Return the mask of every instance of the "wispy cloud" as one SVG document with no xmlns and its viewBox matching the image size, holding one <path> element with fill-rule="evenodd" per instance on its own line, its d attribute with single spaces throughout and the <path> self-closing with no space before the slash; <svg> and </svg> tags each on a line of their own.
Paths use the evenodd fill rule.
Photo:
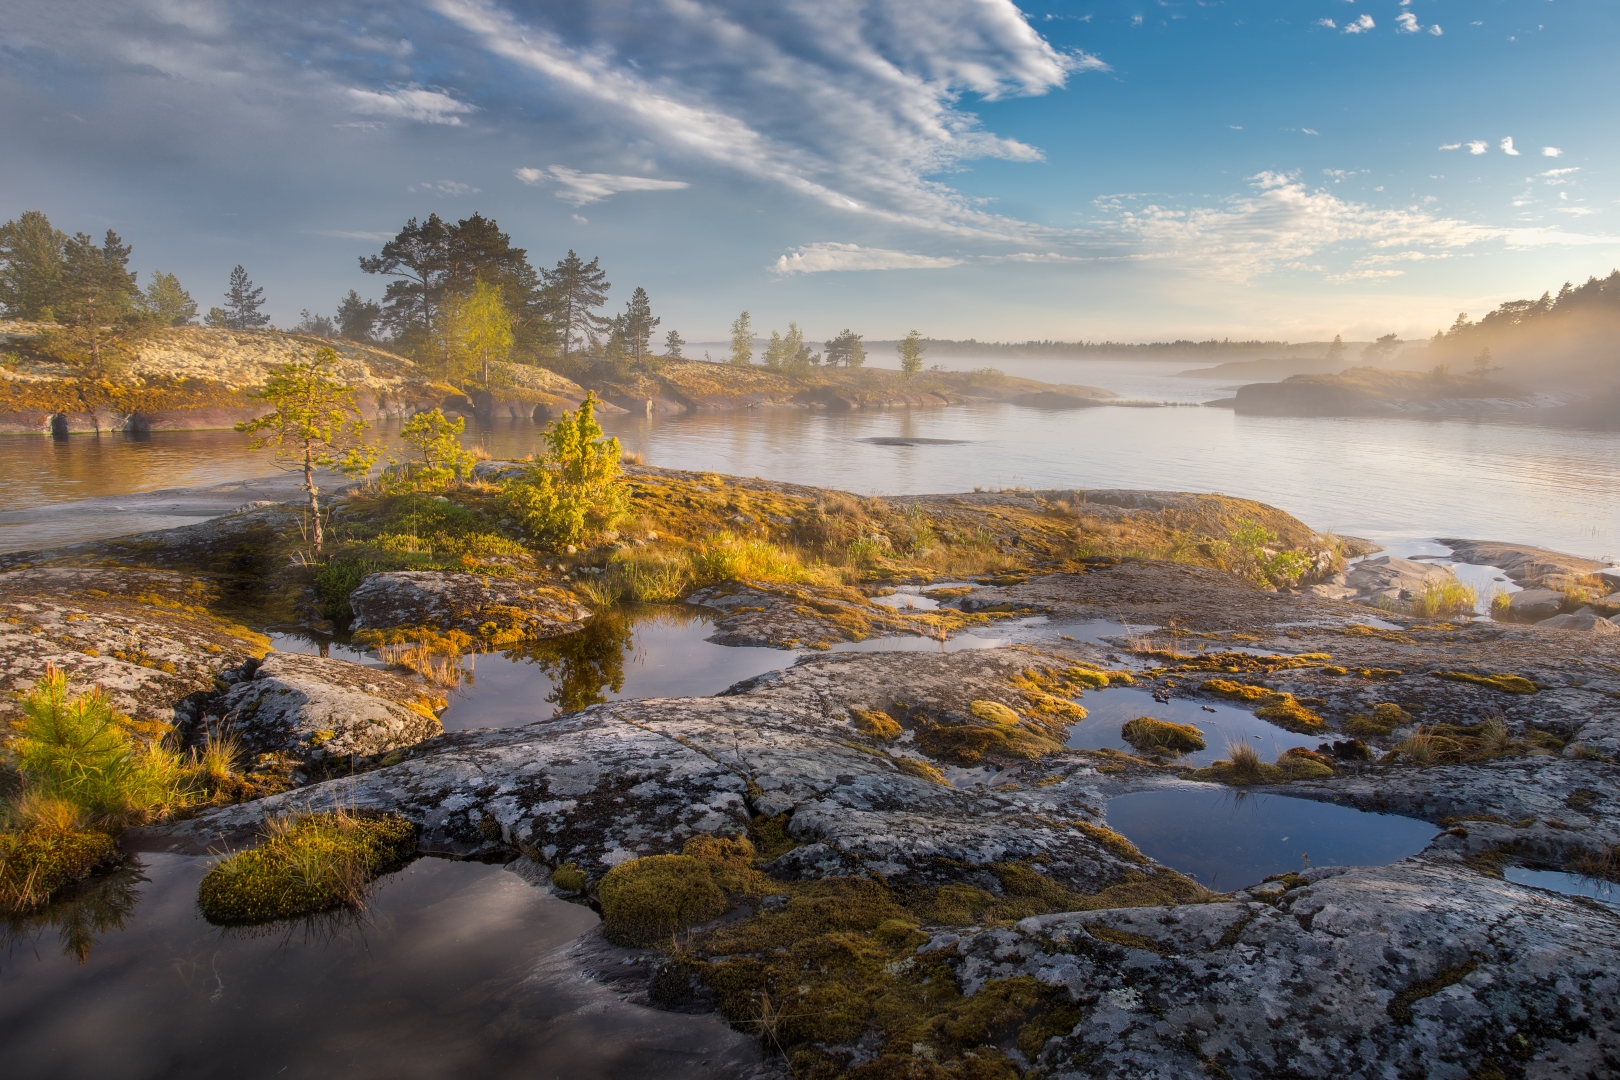
<svg viewBox="0 0 1620 1080">
<path fill-rule="evenodd" d="M 1564 151 L 1559 148 L 1551 146 L 1544 146 L 1541 151 L 1542 156 L 1556 158 L 1563 156 Z"/>
<path fill-rule="evenodd" d="M 632 176 L 583 172 L 563 166 L 551 166 L 546 169 L 527 167 L 515 169 L 513 174 L 522 182 L 533 186 L 554 185 L 556 197 L 577 207 L 582 207 L 621 192 L 681 190 L 690 186 L 687 182 Z"/>
<path fill-rule="evenodd" d="M 838 271 L 860 271 L 906 269 L 938 269 L 961 265 L 965 261 L 959 258 L 923 255 L 844 243 L 816 243 L 802 246 L 779 258 L 771 269 L 778 274 L 805 274 Z"/>
<path fill-rule="evenodd" d="M 1376 25 L 1374 20 L 1369 14 L 1362 14 L 1355 20 L 1344 25 L 1342 32 L 1349 34 L 1359 34 L 1373 30 Z"/>
<path fill-rule="evenodd" d="M 407 192 L 428 191 L 457 197 L 480 193 L 481 189 L 461 182 L 449 180 L 434 182 L 424 182 L 408 187 Z"/>
<path fill-rule="evenodd" d="M 394 238 L 395 233 L 386 231 L 361 231 L 339 230 L 307 229 L 299 231 L 303 234 L 372 242 L 384 242 Z"/>
<path fill-rule="evenodd" d="M 443 90 L 411 86 L 384 91 L 377 91 L 351 87 L 347 89 L 347 95 L 352 109 L 365 115 L 376 115 L 425 123 L 459 126 L 463 117 L 477 111 L 475 106 L 458 100 Z"/>
<path fill-rule="evenodd" d="M 1317 20 L 1314 24 L 1329 29 L 1336 29 L 1337 25 L 1334 19 L 1325 17 Z"/>
<path fill-rule="evenodd" d="M 1463 145 L 1460 143 L 1442 144 L 1438 149 L 1442 151 L 1447 151 L 1459 149 Z"/>
<path fill-rule="evenodd" d="M 1506 154 L 1510 156 L 1519 156 L 1521 152 L 1514 148 L 1514 141 L 1512 137 L 1504 137 L 1500 143 L 1500 149 Z"/>
<path fill-rule="evenodd" d="M 1566 167 L 1544 171 L 1536 175 L 1544 178 L 1563 177 L 1568 176 L 1577 172 L 1581 171 L 1580 167 Z"/>
<path fill-rule="evenodd" d="M 1444 31 L 1439 24 L 1433 24 L 1428 29 L 1428 33 L 1434 36 L 1443 36 Z"/>
<path fill-rule="evenodd" d="M 1396 17 L 1397 27 L 1397 33 L 1415 34 L 1421 32 L 1422 28 L 1415 14 L 1409 11 L 1403 11 Z"/>
</svg>

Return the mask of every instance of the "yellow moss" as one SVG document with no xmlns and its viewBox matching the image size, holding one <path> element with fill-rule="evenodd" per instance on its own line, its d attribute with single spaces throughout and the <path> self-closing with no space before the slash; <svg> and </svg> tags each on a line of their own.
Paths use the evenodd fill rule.
<svg viewBox="0 0 1620 1080">
<path fill-rule="evenodd" d="M 1144 716 L 1129 721 L 1121 727 L 1121 738 L 1141 752 L 1162 751 L 1172 751 L 1178 753 L 1187 753 L 1204 749 L 1206 745 L 1202 731 L 1193 725 L 1178 724 Z"/>
<path fill-rule="evenodd" d="M 1264 687 L 1240 683 L 1223 679 L 1205 680 L 1200 687 L 1202 691 L 1233 699 L 1245 701 L 1257 701 L 1272 696 L 1276 692 Z"/>
<path fill-rule="evenodd" d="M 568 861 L 560 865 L 551 872 L 551 883 L 560 890 L 577 893 L 584 891 L 587 883 L 587 877 L 577 866 L 574 862 Z"/>
<path fill-rule="evenodd" d="M 972 716 L 995 724 L 1015 725 L 1019 723 L 1020 717 L 1014 710 L 998 702 L 983 699 L 971 701 L 969 710 Z"/>
<path fill-rule="evenodd" d="M 1472 673 L 1451 671 L 1439 671 L 1432 673 L 1437 677 L 1454 681 L 1461 681 L 1483 686 L 1503 692 L 1524 695 L 1535 694 L 1539 688 L 1536 683 L 1521 676 L 1505 673 L 1482 675 Z"/>
<path fill-rule="evenodd" d="M 1319 732 L 1326 728 L 1325 722 L 1320 715 L 1300 704 L 1290 693 L 1273 694 L 1261 708 L 1255 709 L 1255 715 L 1289 731 L 1308 734 Z"/>
<path fill-rule="evenodd" d="M 602 907 L 604 935 L 620 945 L 645 946 L 661 944 L 695 925 L 712 920 L 727 911 L 729 894 L 760 894 L 769 881 L 750 867 L 755 852 L 749 840 L 699 836 L 688 840 L 681 855 L 651 856 L 630 860 L 612 868 L 596 887 Z"/>
<path fill-rule="evenodd" d="M 1083 821 L 1075 821 L 1072 825 L 1086 836 L 1117 856 L 1134 862 L 1145 863 L 1149 861 L 1126 837 L 1108 828 L 1091 824 Z"/>
<path fill-rule="evenodd" d="M 893 759 L 902 773 L 944 786 L 950 786 L 943 774 L 936 768 L 926 762 L 911 757 L 898 757 Z"/>
<path fill-rule="evenodd" d="M 23 912 L 41 905 L 60 889 L 84 878 L 97 868 L 117 857 L 117 849 L 112 836 L 98 830 L 82 829 L 66 823 L 40 825 L 17 831 L 0 831 L 0 912 Z"/>
<path fill-rule="evenodd" d="M 855 729 L 862 734 L 883 741 L 892 741 L 900 737 L 902 730 L 901 725 L 885 712 L 881 711 L 851 708 Z"/>
<path fill-rule="evenodd" d="M 1354 714 L 1347 719 L 1343 727 L 1346 732 L 1359 738 L 1371 738 L 1387 736 L 1396 728 L 1410 724 L 1414 718 L 1397 704 L 1391 703 L 1381 703 L 1375 706 L 1371 714 Z"/>
</svg>

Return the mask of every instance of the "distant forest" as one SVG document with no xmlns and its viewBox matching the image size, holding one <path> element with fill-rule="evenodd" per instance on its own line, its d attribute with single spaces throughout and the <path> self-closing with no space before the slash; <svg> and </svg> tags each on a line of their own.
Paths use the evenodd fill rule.
<svg viewBox="0 0 1620 1080">
<path fill-rule="evenodd" d="M 1461 312 L 1450 329 L 1437 333 L 1429 344 L 1429 356 L 1451 366 L 1471 365 L 1481 370 L 1499 363 L 1527 374 L 1533 373 L 1552 382 L 1567 381 L 1604 385 L 1620 382 L 1620 270 L 1604 278 L 1593 277 L 1578 287 L 1566 282 L 1556 296 L 1546 291 L 1539 299 L 1506 302 L 1475 322 Z"/>
<path fill-rule="evenodd" d="M 926 339 L 922 342 L 932 357 L 965 356 L 991 358 L 1015 358 L 1119 356 L 1228 359 L 1253 357 L 1261 354 L 1288 355 L 1319 355 L 1327 348 L 1327 342 L 1295 343 L 1257 340 L 1233 341 L 1229 339 L 1198 341 L 1185 340 L 1145 343 L 1033 340 L 1021 342 L 983 342 L 976 340 Z M 875 340 L 871 345 L 878 348 L 891 343 Z"/>
</svg>

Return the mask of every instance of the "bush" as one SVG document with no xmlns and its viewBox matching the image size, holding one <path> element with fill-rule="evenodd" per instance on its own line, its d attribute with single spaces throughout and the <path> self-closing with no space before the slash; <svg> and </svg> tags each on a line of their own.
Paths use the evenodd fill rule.
<svg viewBox="0 0 1620 1080">
<path fill-rule="evenodd" d="M 786 549 L 764 541 L 740 539 L 727 531 L 717 533 L 702 547 L 690 554 L 694 576 L 700 582 L 717 582 L 731 580 L 775 582 L 798 582 L 807 579 L 807 571 L 794 555 Z"/>
<path fill-rule="evenodd" d="M 595 398 L 591 392 L 575 412 L 565 412 L 546 429 L 546 453 L 521 479 L 509 484 L 499 500 L 501 510 L 518 521 L 535 540 L 554 546 L 578 543 L 590 527 L 605 528 L 626 512 L 629 502 L 628 487 L 621 481 L 621 446 L 616 438 L 607 438 L 594 418 Z"/>
<path fill-rule="evenodd" d="M 266 821 L 266 840 L 257 847 L 231 856 L 211 868 L 199 885 L 198 904 L 206 918 L 215 923 L 250 923 L 302 916 L 341 907 L 362 908 L 367 887 L 380 872 L 410 857 L 416 846 L 416 825 L 394 814 L 366 815 L 339 811 Z"/>
<path fill-rule="evenodd" d="M 69 807 L 69 813 L 45 816 L 47 820 L 35 820 L 18 830 L 0 832 L 0 911 L 17 912 L 40 907 L 56 891 L 87 876 L 95 869 L 117 858 L 118 853 L 112 836 L 100 830 L 82 828 Z"/>
<path fill-rule="evenodd" d="M 371 559 L 349 555 L 339 555 L 331 557 L 315 571 L 314 587 L 328 619 L 340 625 L 349 623 L 354 617 L 349 601 L 350 597 L 369 574 L 385 569 L 391 569 Z"/>
</svg>

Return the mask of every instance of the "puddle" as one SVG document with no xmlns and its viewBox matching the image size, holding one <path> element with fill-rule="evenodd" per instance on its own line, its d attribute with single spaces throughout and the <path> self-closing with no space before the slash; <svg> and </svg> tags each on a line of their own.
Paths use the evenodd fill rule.
<svg viewBox="0 0 1620 1080">
<path fill-rule="evenodd" d="M 423 858 L 379 882 L 364 921 L 287 924 L 246 933 L 211 927 L 195 911 L 195 892 L 210 860 L 147 854 L 142 869 L 106 875 L 74 904 L 57 905 L 44 916 L 11 921 L 0 963 L 0 1036 L 9 1076 L 111 1080 L 232 1076 L 319 1080 L 335 1075 L 382 1080 L 445 1078 L 716 1076 L 740 1073 L 759 1053 L 713 1017 L 683 1017 L 630 1006 L 563 969 L 551 955 L 598 922 L 588 908 L 563 902 L 496 866 Z"/>
<path fill-rule="evenodd" d="M 1087 718 L 1072 728 L 1066 746 L 1084 750 L 1113 749 L 1135 754 L 1139 753 L 1120 737 L 1120 726 L 1142 715 L 1179 724 L 1190 724 L 1202 730 L 1207 749 L 1182 755 L 1176 762 L 1199 767 L 1228 756 L 1227 742 L 1251 741 L 1268 762 L 1291 747 L 1300 746 L 1315 749 L 1322 739 L 1289 732 L 1263 721 L 1247 710 L 1221 703 L 1205 703 L 1192 699 L 1172 697 L 1168 704 L 1155 701 L 1148 691 L 1116 687 L 1087 691 L 1078 701 L 1088 712 Z"/>
<path fill-rule="evenodd" d="M 1181 788 L 1120 795 L 1109 802 L 1107 816 L 1109 827 L 1126 836 L 1146 854 L 1219 892 L 1254 885 L 1270 875 L 1317 866 L 1385 865 L 1421 851 L 1439 831 L 1434 825 L 1417 819 L 1364 812 L 1344 806 L 1270 794 L 1249 794 L 1225 788 Z"/>
<path fill-rule="evenodd" d="M 1568 895 L 1584 897 L 1595 900 L 1620 911 L 1620 885 L 1609 881 L 1563 872 L 1533 870 L 1517 866 L 1504 867 L 1503 875 L 1506 880 L 1518 884 Z"/>
<path fill-rule="evenodd" d="M 278 632 L 269 634 L 272 649 L 279 652 L 313 655 L 338 659 L 371 667 L 386 667 L 387 665 L 371 652 L 355 648 L 340 641 L 302 632 Z"/>
<path fill-rule="evenodd" d="M 790 666 L 803 653 L 772 648 L 724 646 L 706 640 L 714 631 L 712 620 L 695 606 L 651 605 L 622 608 L 593 617 L 581 632 L 500 652 L 471 657 L 472 680 L 448 694 L 450 703 L 441 718 L 446 730 L 515 726 L 605 701 L 632 698 L 705 696 L 717 694 L 740 681 Z"/>
<path fill-rule="evenodd" d="M 937 610 L 940 606 L 940 601 L 924 594 L 942 589 L 979 588 L 975 583 L 962 581 L 943 581 L 920 586 L 916 585 L 904 585 L 896 587 L 893 592 L 869 598 L 872 603 L 898 609 L 923 610 Z"/>
</svg>

